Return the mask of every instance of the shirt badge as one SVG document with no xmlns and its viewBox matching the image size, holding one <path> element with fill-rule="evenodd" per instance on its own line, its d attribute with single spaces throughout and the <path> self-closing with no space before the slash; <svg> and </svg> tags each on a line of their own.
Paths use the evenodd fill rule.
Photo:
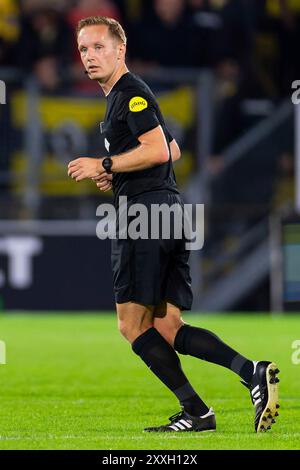
<svg viewBox="0 0 300 470">
<path fill-rule="evenodd" d="M 129 110 L 133 112 L 139 112 L 147 108 L 148 107 L 148 103 L 146 99 L 142 98 L 143 97 L 136 96 L 131 99 L 129 103 Z"/>
</svg>

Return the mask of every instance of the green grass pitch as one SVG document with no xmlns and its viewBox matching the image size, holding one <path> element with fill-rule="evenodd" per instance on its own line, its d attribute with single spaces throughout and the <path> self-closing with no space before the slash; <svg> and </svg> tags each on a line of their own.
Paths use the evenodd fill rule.
<svg viewBox="0 0 300 470">
<path fill-rule="evenodd" d="M 253 431 L 253 410 L 247 390 L 239 382 L 239 377 L 226 369 L 191 357 L 181 356 L 182 365 L 189 379 L 206 403 L 215 409 L 217 421 L 217 433 L 154 434 L 142 433 L 144 426 L 164 424 L 179 408 L 175 398 L 131 351 L 129 344 L 118 334 L 115 314 L 98 315 L 87 313 L 79 314 L 21 314 L 1 313 L 0 318 L 0 340 L 5 341 L 7 353 L 7 364 L 0 367 L 0 449 L 142 449 L 146 450 L 225 449 L 300 449 L 300 366 L 292 363 L 292 343 L 300 337 L 300 315 L 272 317 L 264 315 L 187 315 L 183 318 L 189 323 L 212 330 L 238 351 L 254 360 L 263 359 L 276 361 L 280 369 L 280 416 L 270 432 L 256 435 Z"/>
</svg>

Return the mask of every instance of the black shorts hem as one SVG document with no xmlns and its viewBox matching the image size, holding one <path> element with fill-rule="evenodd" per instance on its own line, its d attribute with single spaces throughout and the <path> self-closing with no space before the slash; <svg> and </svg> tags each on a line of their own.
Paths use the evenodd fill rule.
<svg viewBox="0 0 300 470">
<path fill-rule="evenodd" d="M 160 303 L 165 301 L 170 303 L 176 306 L 182 311 L 191 311 L 192 307 L 192 304 L 190 303 L 183 304 L 176 299 L 171 298 L 169 297 L 161 299 L 157 301 L 155 301 L 143 298 L 128 296 L 130 297 L 126 297 L 115 295 L 115 302 L 119 304 L 127 303 L 128 302 L 132 302 L 144 305 L 158 306 Z"/>
</svg>

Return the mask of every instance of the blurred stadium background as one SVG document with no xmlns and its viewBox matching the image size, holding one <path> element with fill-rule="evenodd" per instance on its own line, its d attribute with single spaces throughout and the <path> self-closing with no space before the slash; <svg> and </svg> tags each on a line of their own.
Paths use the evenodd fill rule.
<svg viewBox="0 0 300 470">
<path fill-rule="evenodd" d="M 299 377 L 295 372 L 299 361 L 299 315 L 277 315 L 289 311 L 300 312 L 300 182 L 299 107 L 292 103 L 293 82 L 300 79 L 300 0 L 0 0 L 0 364 L 5 361 L 5 341 L 7 348 L 7 364 L 1 368 L 0 448 L 194 449 L 212 448 L 300 448 Z M 218 417 L 219 434 L 201 440 L 186 436 L 174 440 L 141 436 L 141 428 L 173 414 L 177 405 L 168 392 L 133 355 L 118 333 L 115 319 L 110 264 L 110 242 L 96 238 L 96 209 L 100 202 L 113 202 L 111 193 L 102 194 L 89 182 L 76 183 L 67 177 L 67 163 L 76 156 L 100 156 L 103 150 L 99 126 L 105 112 L 105 100 L 99 87 L 85 77 L 77 53 L 74 29 L 78 19 L 95 14 L 111 16 L 121 21 L 128 35 L 128 63 L 130 70 L 141 75 L 155 91 L 170 130 L 182 148 L 182 158 L 174 165 L 177 179 L 186 203 L 205 203 L 205 243 L 202 251 L 190 253 L 195 298 L 193 308 L 198 315 L 188 314 L 185 320 L 214 331 L 247 356 L 276 360 L 282 371 L 282 419 L 270 434 L 257 437 L 253 432 L 253 411 L 248 397 L 239 385 L 237 378 L 224 369 L 183 357 L 182 364 L 203 397 L 213 404 Z M 112 420 L 112 410 L 119 411 Z"/>
<path fill-rule="evenodd" d="M 205 203 L 205 244 L 201 252 L 192 253 L 191 261 L 195 298 L 194 309 L 198 311 L 267 311 L 298 310 L 300 298 L 300 231 L 297 214 L 297 107 L 291 103 L 292 82 L 300 78 L 300 0 L 48 0 L 0 0 L 0 79 L 6 84 L 6 104 L 0 104 L 0 295 L 2 309 L 43 310 L 107 310 L 113 307 L 108 241 L 99 241 L 95 236 L 97 204 L 111 200 L 111 193 L 102 194 L 90 183 L 75 184 L 67 178 L 66 167 L 70 160 L 79 155 L 98 156 L 103 148 L 99 128 L 105 109 L 105 101 L 97 84 L 87 81 L 77 55 L 74 28 L 79 18 L 95 14 L 111 16 L 121 21 L 128 34 L 128 63 L 130 70 L 142 75 L 156 93 L 170 129 L 182 148 L 182 157 L 175 169 L 179 185 L 186 202 Z"/>
</svg>

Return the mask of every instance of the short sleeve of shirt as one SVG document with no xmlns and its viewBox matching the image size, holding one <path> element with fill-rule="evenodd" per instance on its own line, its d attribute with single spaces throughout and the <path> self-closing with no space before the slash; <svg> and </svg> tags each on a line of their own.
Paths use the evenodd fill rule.
<svg viewBox="0 0 300 470">
<path fill-rule="evenodd" d="M 131 94 L 126 95 L 123 99 L 123 116 L 127 123 L 132 134 L 136 137 L 138 137 L 144 133 L 149 131 L 160 125 L 156 112 L 155 108 L 152 102 L 152 98 L 145 93 L 137 91 L 135 95 Z"/>
</svg>

